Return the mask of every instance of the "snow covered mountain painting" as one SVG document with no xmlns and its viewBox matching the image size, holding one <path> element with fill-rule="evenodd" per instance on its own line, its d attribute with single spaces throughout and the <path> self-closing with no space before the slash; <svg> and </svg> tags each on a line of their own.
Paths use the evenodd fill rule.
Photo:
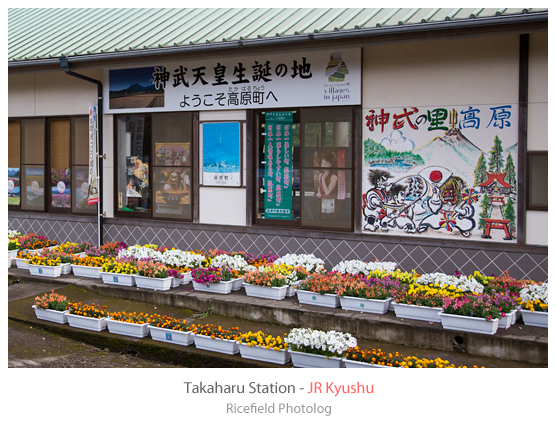
<svg viewBox="0 0 556 426">
<path fill-rule="evenodd" d="M 418 107 L 398 109 L 377 108 L 368 110 L 363 136 L 363 176 L 362 225 L 364 232 L 394 235 L 409 234 L 422 237 L 468 239 L 483 241 L 515 241 L 517 225 L 517 108 L 510 105 L 477 108 L 467 107 L 443 107 L 421 111 Z"/>
</svg>

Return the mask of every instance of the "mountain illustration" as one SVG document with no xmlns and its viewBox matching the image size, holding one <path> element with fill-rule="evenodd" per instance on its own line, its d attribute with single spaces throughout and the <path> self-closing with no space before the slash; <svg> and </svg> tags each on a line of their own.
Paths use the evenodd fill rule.
<svg viewBox="0 0 556 426">
<path fill-rule="evenodd" d="M 512 156 L 515 162 L 518 157 L 518 143 L 516 142 L 515 144 L 508 147 L 509 148 L 504 149 L 503 153 L 504 159 L 506 159 L 509 152 Z"/>
<path fill-rule="evenodd" d="M 464 136 L 458 128 L 452 127 L 442 136 L 436 137 L 429 142 L 413 151 L 413 153 L 420 155 L 427 164 L 441 164 L 456 174 L 464 174 L 474 169 L 482 150 Z"/>
</svg>

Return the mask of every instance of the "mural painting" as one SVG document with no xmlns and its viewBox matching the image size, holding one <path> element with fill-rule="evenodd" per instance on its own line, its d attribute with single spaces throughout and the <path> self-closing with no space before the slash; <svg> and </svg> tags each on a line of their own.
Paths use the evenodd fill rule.
<svg viewBox="0 0 556 426">
<path fill-rule="evenodd" d="M 429 237 L 516 242 L 517 207 L 517 105 L 481 105 L 480 107 L 462 106 L 432 108 L 378 108 L 365 111 L 363 138 L 363 174 L 362 227 L 364 232 Z"/>
</svg>

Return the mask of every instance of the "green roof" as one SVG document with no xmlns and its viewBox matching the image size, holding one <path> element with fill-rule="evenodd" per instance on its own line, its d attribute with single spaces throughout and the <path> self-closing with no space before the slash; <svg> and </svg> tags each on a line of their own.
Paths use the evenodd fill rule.
<svg viewBox="0 0 556 426">
<path fill-rule="evenodd" d="M 174 49 L 225 47 L 239 44 L 285 42 L 327 36 L 355 36 L 379 31 L 402 32 L 414 28 L 428 29 L 434 26 L 461 23 L 479 25 L 484 22 L 525 19 L 548 20 L 548 9 L 496 8 L 356 8 L 341 9 L 319 8 L 278 9 L 238 8 L 230 9 L 208 8 L 182 9 L 160 9 L 98 8 L 94 9 L 20 8 L 8 8 L 8 63 L 41 61 L 57 58 L 64 55 L 70 58 L 97 57 L 105 55 L 117 56 L 126 53 L 155 51 L 162 52 Z"/>
</svg>

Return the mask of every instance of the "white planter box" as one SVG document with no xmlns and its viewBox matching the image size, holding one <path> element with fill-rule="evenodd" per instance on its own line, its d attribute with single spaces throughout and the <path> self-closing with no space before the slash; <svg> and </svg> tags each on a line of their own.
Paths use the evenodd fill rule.
<svg viewBox="0 0 556 426">
<path fill-rule="evenodd" d="M 113 273 L 107 272 L 101 272 L 101 277 L 104 283 L 109 284 L 114 284 L 124 286 L 131 286 L 135 285 L 135 276 L 130 274 Z"/>
<path fill-rule="evenodd" d="M 432 322 L 440 323 L 441 322 L 440 318 L 438 314 L 443 311 L 443 308 L 429 307 L 413 305 L 400 304 L 395 302 L 390 302 L 394 307 L 396 317 L 401 318 L 418 320 Z"/>
<path fill-rule="evenodd" d="M 9 257 L 8 258 L 8 268 L 11 268 L 12 264 L 12 262 L 13 258 Z"/>
<path fill-rule="evenodd" d="M 141 338 L 145 337 L 149 334 L 148 323 L 141 324 L 129 323 L 121 321 L 117 321 L 110 318 L 106 319 L 106 324 L 110 333 L 118 334 L 127 336 L 132 337 Z"/>
<path fill-rule="evenodd" d="M 318 293 L 302 290 L 297 290 L 296 294 L 298 298 L 299 303 L 326 307 L 335 308 L 340 306 L 340 302 L 339 297 L 335 294 L 326 294 L 322 295 Z"/>
<path fill-rule="evenodd" d="M 101 276 L 101 271 L 102 267 L 97 267 L 78 265 L 72 264 L 72 271 L 75 276 L 85 277 L 92 278 L 100 278 Z"/>
<path fill-rule="evenodd" d="M 244 284 L 245 290 L 247 295 L 253 297 L 264 298 L 276 300 L 281 300 L 285 298 L 287 290 L 289 286 L 287 285 L 279 287 L 266 287 L 245 283 Z"/>
<path fill-rule="evenodd" d="M 515 319 L 517 312 L 517 310 L 513 309 L 515 310 L 510 311 L 506 316 L 500 319 L 499 320 L 498 328 L 508 329 L 511 325 L 515 323 Z"/>
<path fill-rule="evenodd" d="M 212 339 L 211 337 L 202 335 L 194 335 L 195 346 L 200 349 L 222 353 L 232 355 L 239 353 L 239 345 L 237 341 L 233 340 L 227 340 L 216 338 Z"/>
<path fill-rule="evenodd" d="M 155 327 L 149 324 L 148 328 L 150 332 L 152 339 L 158 341 L 176 344 L 186 346 L 190 345 L 194 343 L 194 335 L 190 332 L 186 332 L 178 330 L 174 330 L 165 328 Z"/>
<path fill-rule="evenodd" d="M 66 315 L 68 312 L 68 310 L 63 311 L 59 311 L 50 309 L 40 309 L 33 305 L 32 307 L 35 311 L 36 317 L 39 319 L 54 322 L 61 324 L 64 324 L 68 322 Z"/>
<path fill-rule="evenodd" d="M 64 263 L 60 265 L 61 267 L 61 274 L 63 274 L 63 275 L 71 273 L 72 269 L 72 264 L 70 263 Z"/>
<path fill-rule="evenodd" d="M 343 368 L 344 366 L 343 359 L 338 357 L 327 357 L 322 355 L 318 355 L 294 351 L 289 350 L 294 367 L 305 368 Z"/>
<path fill-rule="evenodd" d="M 343 361 L 346 369 L 347 368 L 398 368 L 396 367 L 374 364 L 358 361 L 351 360 L 344 358 Z"/>
<path fill-rule="evenodd" d="M 181 277 L 180 279 L 180 283 L 181 285 L 189 283 L 192 279 L 191 276 L 191 272 L 186 272 L 188 273 L 183 273 L 182 279 Z"/>
<path fill-rule="evenodd" d="M 17 254 L 19 250 L 17 249 L 15 250 L 9 250 L 8 253 L 8 258 L 10 258 L 15 259 L 17 256 Z"/>
<path fill-rule="evenodd" d="M 179 286 L 180 284 L 180 280 L 182 280 L 178 277 L 172 277 L 171 286 L 169 287 L 174 288 L 175 288 Z"/>
<path fill-rule="evenodd" d="M 351 311 L 365 312 L 367 313 L 384 314 L 386 313 L 391 302 L 392 298 L 388 298 L 384 300 L 371 299 L 367 299 L 348 296 L 340 296 L 341 308 Z"/>
<path fill-rule="evenodd" d="M 233 281 L 222 281 L 219 283 L 213 283 L 209 284 L 199 283 L 193 281 L 194 290 L 208 292 L 223 294 L 228 294 L 232 292 Z"/>
<path fill-rule="evenodd" d="M 58 277 L 61 275 L 61 269 L 62 269 L 61 265 L 53 266 L 49 266 L 37 265 L 29 264 L 29 268 L 30 274 L 35 276 Z"/>
<path fill-rule="evenodd" d="M 17 258 L 14 260 L 16 261 L 16 265 L 18 268 L 25 269 L 29 269 L 28 262 L 28 260 L 27 259 Z"/>
<path fill-rule="evenodd" d="M 525 325 L 532 326 L 548 328 L 548 312 L 532 311 L 521 309 L 521 313 L 523 321 Z"/>
<path fill-rule="evenodd" d="M 106 327 L 106 321 L 107 317 L 101 318 L 95 318 L 78 315 L 67 313 L 66 316 L 68 320 L 69 325 L 73 327 L 94 331 L 103 331 Z"/>
<path fill-rule="evenodd" d="M 498 319 L 488 320 L 481 318 L 449 314 L 441 312 L 439 315 L 443 328 L 445 329 L 491 335 L 495 334 L 498 329 Z"/>
<path fill-rule="evenodd" d="M 236 291 L 241 290 L 242 287 L 244 286 L 243 277 L 239 277 L 239 278 L 234 279 L 232 285 L 232 291 Z"/>
<path fill-rule="evenodd" d="M 164 290 L 162 291 L 169 290 L 171 287 L 172 281 L 172 277 L 162 278 L 156 278 L 146 277 L 138 275 L 135 275 L 135 283 L 138 288 L 141 288 L 157 290 Z"/>
<path fill-rule="evenodd" d="M 277 364 L 287 364 L 290 360 L 290 353 L 285 350 L 278 350 L 268 349 L 264 347 L 254 346 L 249 346 L 245 343 L 239 343 L 239 348 L 242 358 L 257 360 Z"/>
<path fill-rule="evenodd" d="M 296 295 L 298 285 L 303 281 L 301 280 L 299 280 L 289 285 L 289 286 L 286 292 L 286 297 L 291 297 Z"/>
</svg>

